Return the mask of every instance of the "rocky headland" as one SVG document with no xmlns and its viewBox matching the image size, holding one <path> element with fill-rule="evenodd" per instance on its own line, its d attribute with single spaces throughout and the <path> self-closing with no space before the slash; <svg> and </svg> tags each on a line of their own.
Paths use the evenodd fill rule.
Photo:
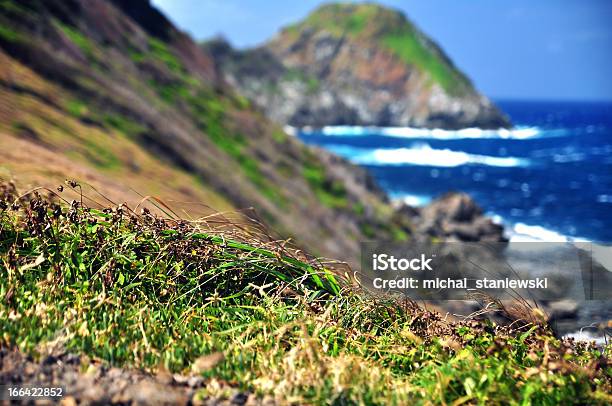
<svg viewBox="0 0 612 406">
<path fill-rule="evenodd" d="M 510 127 L 510 121 L 491 101 L 477 91 L 471 82 L 455 65 L 439 46 L 420 30 L 400 12 L 374 4 L 329 4 L 321 7 L 299 22 L 286 27 L 261 47 L 245 50 L 235 50 L 221 37 L 203 44 L 203 48 L 213 56 L 221 75 L 243 94 L 252 100 L 274 121 L 298 127 L 306 126 L 345 125 L 402 126 L 452 129 L 470 127 L 491 128 Z"/>
</svg>

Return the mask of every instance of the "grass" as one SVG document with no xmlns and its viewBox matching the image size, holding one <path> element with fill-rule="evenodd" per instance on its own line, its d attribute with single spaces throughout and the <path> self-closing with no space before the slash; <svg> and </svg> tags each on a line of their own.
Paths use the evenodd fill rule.
<svg viewBox="0 0 612 406">
<path fill-rule="evenodd" d="M 7 25 L 2 24 L 1 26 L 0 24 L 0 38 L 8 42 L 17 42 L 21 40 L 22 40 L 22 38 L 21 34 Z"/>
<path fill-rule="evenodd" d="M 347 197 L 347 192 L 342 182 L 334 180 L 329 178 L 323 166 L 316 161 L 308 161 L 304 164 L 303 175 L 304 177 L 311 187 L 320 202 L 331 208 L 346 208 L 349 204 Z"/>
<path fill-rule="evenodd" d="M 251 156 L 247 139 L 241 134 L 228 129 L 224 124 L 226 112 L 243 103 L 236 99 L 227 100 L 214 95 L 210 91 L 201 90 L 193 95 L 189 95 L 184 98 L 190 107 L 192 112 L 198 123 L 199 128 L 213 141 L 216 146 L 233 158 L 249 180 L 260 189 L 261 193 L 273 202 L 281 207 L 286 207 L 288 202 L 284 195 L 273 185 L 269 181 L 260 169 L 258 162 Z"/>
<path fill-rule="evenodd" d="M 173 54 L 165 43 L 155 38 L 149 37 L 148 44 L 149 52 L 151 57 L 158 60 L 162 61 L 171 71 L 177 74 L 183 74 L 184 69 L 182 64 L 177 57 Z"/>
<path fill-rule="evenodd" d="M 225 124 L 225 119 L 227 111 L 243 110 L 249 107 L 249 103 L 247 99 L 241 96 L 222 97 L 190 76 L 184 73 L 183 69 L 178 60 L 174 63 L 175 57 L 160 40 L 150 39 L 151 52 L 159 59 L 165 61 L 169 68 L 176 74 L 171 83 L 160 83 L 154 80 L 149 80 L 150 85 L 165 103 L 172 105 L 181 104 L 185 105 L 197 124 L 198 128 L 221 150 L 226 153 L 234 160 L 250 182 L 254 184 L 267 199 L 280 207 L 287 207 L 289 202 L 282 192 L 274 185 L 268 179 L 262 172 L 257 161 L 252 158 L 249 149 L 249 143 L 243 135 L 227 128 Z M 284 141 L 283 135 L 273 135 L 274 139 L 280 142 Z"/>
<path fill-rule="evenodd" d="M 117 114 L 109 113 L 104 115 L 103 119 L 104 123 L 129 137 L 133 137 L 138 135 L 146 131 L 146 128 L 141 124 L 123 115 Z"/>
<path fill-rule="evenodd" d="M 429 74 L 432 82 L 437 83 L 444 89 L 452 94 L 459 94 L 465 85 L 465 80 L 456 70 L 440 59 L 441 58 L 420 42 L 418 35 L 414 32 L 409 31 L 402 33 L 385 35 L 382 39 L 382 44 L 390 50 L 403 61 L 408 64 L 414 65 L 420 70 Z"/>
<path fill-rule="evenodd" d="M 164 83 L 166 84 L 159 83 L 153 80 L 149 80 L 149 84 L 159 95 L 163 101 L 169 104 L 172 104 L 182 100 L 190 97 L 191 93 L 190 93 L 189 89 L 182 81 L 178 80 L 172 83 Z"/>
<path fill-rule="evenodd" d="M 358 4 L 354 5 L 338 4 L 328 4 L 322 6 L 315 12 L 310 14 L 305 21 L 306 24 L 319 28 L 324 28 L 337 35 L 342 35 L 346 34 L 353 35 L 358 35 L 364 32 L 368 28 L 369 22 L 377 17 L 380 7 L 372 4 Z"/>
<path fill-rule="evenodd" d="M 75 118 L 80 119 L 87 115 L 89 110 L 86 104 L 80 100 L 72 99 L 67 101 L 65 108 L 68 113 Z"/>
<path fill-rule="evenodd" d="M 85 149 L 84 147 L 83 153 L 89 162 L 91 162 L 96 167 L 107 170 L 120 170 L 124 163 L 110 150 L 103 148 L 97 143 L 91 140 L 84 140 L 83 142 Z"/>
<path fill-rule="evenodd" d="M 85 36 L 77 29 L 66 24 L 62 23 L 57 23 L 57 25 L 60 29 L 83 53 L 90 60 L 94 58 L 94 53 L 95 45 Z"/>
<path fill-rule="evenodd" d="M 23 34 L 15 29 L 13 25 L 15 20 L 17 20 L 28 14 L 28 9 L 18 2 L 11 0 L 0 0 L 0 16 L 1 20 L 0 27 L 0 40 L 10 43 L 21 43 L 25 42 L 26 38 Z"/>
<path fill-rule="evenodd" d="M 482 322 L 450 322 L 409 302 L 371 297 L 359 290 L 349 276 L 309 259 L 282 243 L 269 240 L 262 226 L 217 215 L 198 221 L 183 221 L 158 204 L 165 216 L 148 210 L 137 213 L 122 205 L 95 210 L 81 203 L 80 186 L 71 182 L 60 198 L 48 199 L 31 193 L 20 200 L 11 185 L 1 185 L 0 211 L 0 318 L 1 344 L 37 356 L 57 350 L 83 353 L 117 366 L 133 366 L 154 371 L 162 365 L 170 370 L 203 374 L 210 383 L 200 395 L 217 395 L 214 382 L 222 380 L 261 395 L 271 394 L 281 402 L 328 404 L 603 404 L 611 402 L 610 349 L 557 340 L 545 327 L 518 322 L 513 329 Z M 216 364 L 199 369 L 198 358 L 222 353 Z"/>
</svg>

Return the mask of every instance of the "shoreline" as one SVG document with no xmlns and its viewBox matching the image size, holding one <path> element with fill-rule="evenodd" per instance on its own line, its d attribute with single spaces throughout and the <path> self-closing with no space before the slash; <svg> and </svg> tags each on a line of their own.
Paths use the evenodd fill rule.
<svg viewBox="0 0 612 406">
<path fill-rule="evenodd" d="M 502 216 L 496 213 L 485 211 L 484 216 L 490 218 L 494 223 L 504 227 L 504 235 L 508 238 L 510 242 L 566 242 L 570 243 L 577 242 L 596 243 L 593 239 L 582 237 L 575 237 L 562 234 L 553 229 L 547 228 L 537 224 L 530 224 L 522 222 L 512 222 L 508 221 Z M 426 206 L 444 194 L 444 193 L 437 197 L 432 197 L 427 195 L 409 194 L 401 194 L 401 195 L 390 193 L 389 197 L 394 204 L 405 204 L 413 208 L 420 209 Z"/>
</svg>

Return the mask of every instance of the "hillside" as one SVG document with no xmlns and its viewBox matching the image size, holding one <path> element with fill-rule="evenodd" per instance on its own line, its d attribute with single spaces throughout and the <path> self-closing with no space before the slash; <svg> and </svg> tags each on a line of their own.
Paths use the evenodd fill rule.
<svg viewBox="0 0 612 406">
<path fill-rule="evenodd" d="M 541 310 L 521 306 L 523 319 L 506 326 L 474 320 L 451 321 L 446 316 L 418 307 L 413 301 L 367 295 L 342 268 L 325 268 L 296 251 L 258 237 L 257 229 L 238 227 L 227 221 L 216 224 L 179 219 L 165 220 L 148 211 L 137 213 L 115 204 L 98 211 L 76 201 L 69 206 L 61 202 L 79 194 L 78 184 L 67 185 L 49 200 L 31 192 L 20 199 L 12 186 L 0 184 L 0 361 L 0 385 L 31 383 L 65 386 L 65 404 L 175 405 L 212 405 L 362 404 L 373 405 L 491 404 L 574 404 L 607 405 L 612 401 L 610 349 L 556 338 L 543 322 Z"/>
<path fill-rule="evenodd" d="M 215 40 L 203 45 L 215 56 L 221 72 L 245 95 L 252 99 L 275 121 L 294 126 L 355 125 L 404 126 L 456 129 L 466 127 L 498 128 L 511 126 L 509 120 L 485 97 L 477 92 L 470 81 L 453 63 L 440 47 L 430 39 L 400 12 L 374 4 L 337 3 L 321 6 L 303 20 L 285 28 L 261 48 L 243 51 L 234 51 L 224 41 Z"/>
<path fill-rule="evenodd" d="M 366 172 L 326 153 L 304 146 L 266 118 L 245 98 L 234 91 L 216 72 L 214 60 L 145 0 L 127 2 L 95 0 L 5 1 L 0 2 L 0 169 L 4 178 L 14 177 L 20 187 L 45 185 L 53 187 L 67 178 L 75 178 L 104 191 L 115 201 L 138 202 L 145 195 L 154 195 L 197 215 L 210 211 L 202 206 L 188 206 L 188 202 L 203 203 L 219 211 L 254 207 L 276 237 L 293 237 L 296 243 L 316 254 L 355 262 L 358 257 L 358 241 L 375 234 L 381 238 L 402 239 L 412 232 L 407 219 L 395 213 Z"/>
<path fill-rule="evenodd" d="M 358 268 L 320 255 L 356 264 L 361 240 L 432 240 L 503 241 L 502 227 L 493 223 L 467 194 L 448 193 L 423 209 L 392 205 L 365 170 L 290 137 L 220 73 L 220 50 L 235 58 L 232 48 L 204 51 L 145 0 L 0 0 L 0 387 L 5 391 L 23 384 L 62 387 L 61 405 L 261 405 L 602 404 L 612 404 L 612 346 L 559 338 L 550 327 L 542 310 L 521 299 L 507 305 L 490 297 L 483 312 L 464 317 L 438 313 L 403 296 L 369 292 L 363 288 Z M 252 68 L 295 73 L 264 48 L 252 54 L 260 60 Z M 485 318 L 487 313 L 509 321 L 505 326 Z M 22 403 L 46 404 L 51 402 L 21 399 Z M 591 325 L 604 331 L 610 324 Z"/>
</svg>

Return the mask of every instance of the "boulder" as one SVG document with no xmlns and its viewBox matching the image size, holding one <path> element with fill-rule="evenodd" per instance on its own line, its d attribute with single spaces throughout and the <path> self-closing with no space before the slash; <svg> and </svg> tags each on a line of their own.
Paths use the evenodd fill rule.
<svg viewBox="0 0 612 406">
<path fill-rule="evenodd" d="M 417 233 L 446 240 L 503 242 L 508 241 L 503 232 L 503 226 L 495 223 L 489 218 L 484 216 L 483 211 L 468 194 L 456 192 L 450 192 L 435 200 L 420 210 L 417 216 L 413 217 Z M 408 206 L 398 208 L 405 213 L 417 213 Z"/>
</svg>

